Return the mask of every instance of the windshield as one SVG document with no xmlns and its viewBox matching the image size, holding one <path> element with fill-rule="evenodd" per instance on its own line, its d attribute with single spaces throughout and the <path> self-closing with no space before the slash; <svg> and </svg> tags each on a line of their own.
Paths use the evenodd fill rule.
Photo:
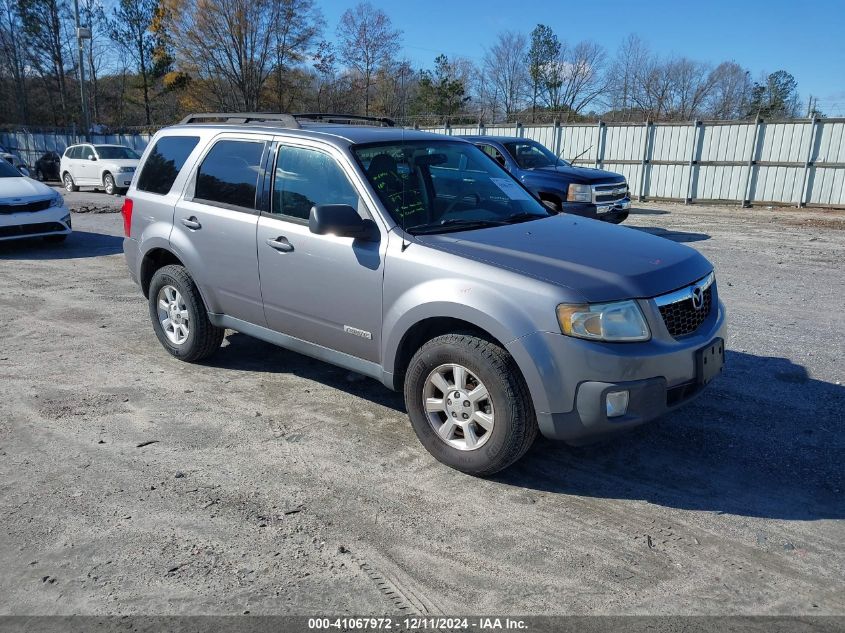
<svg viewBox="0 0 845 633">
<path fill-rule="evenodd" d="M 101 159 L 139 159 L 139 155 L 133 150 L 129 148 L 118 146 L 96 146 L 97 153 Z"/>
<path fill-rule="evenodd" d="M 19 171 L 10 164 L 4 160 L 0 160 L 0 178 L 22 177 L 22 175 Z"/>
<path fill-rule="evenodd" d="M 410 233 L 433 233 L 480 228 L 546 217 L 550 215 L 546 208 L 495 162 L 472 144 L 460 141 L 438 141 L 434 140 L 377 144 L 353 147 L 353 151 L 369 181 L 393 219 Z"/>
<path fill-rule="evenodd" d="M 532 169 L 562 165 L 567 167 L 569 164 L 539 143 L 525 141 L 527 142 L 511 142 L 503 144 L 522 170 L 523 169 Z"/>
</svg>

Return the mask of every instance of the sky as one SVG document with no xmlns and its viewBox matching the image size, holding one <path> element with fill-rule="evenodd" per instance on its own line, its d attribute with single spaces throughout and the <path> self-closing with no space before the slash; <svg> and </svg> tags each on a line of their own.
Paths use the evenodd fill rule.
<svg viewBox="0 0 845 633">
<path fill-rule="evenodd" d="M 370 0 L 371 4 L 385 11 L 403 34 L 404 55 L 417 67 L 430 67 L 438 53 L 464 57 L 479 62 L 499 31 L 516 30 L 528 34 L 538 22 L 551 26 L 560 38 L 571 43 L 586 39 L 601 43 L 612 56 L 621 41 L 631 33 L 638 35 L 658 54 L 683 56 L 716 64 L 730 59 L 749 69 L 754 80 L 762 73 L 784 69 L 794 75 L 803 102 L 811 95 L 818 98 L 821 111 L 828 116 L 845 116 L 845 0 L 813 0 L 804 2 L 776 0 L 639 0 L 483 0 Z M 358 0 L 316 0 L 326 19 L 326 39 L 333 39 L 336 25 L 343 12 Z"/>
</svg>

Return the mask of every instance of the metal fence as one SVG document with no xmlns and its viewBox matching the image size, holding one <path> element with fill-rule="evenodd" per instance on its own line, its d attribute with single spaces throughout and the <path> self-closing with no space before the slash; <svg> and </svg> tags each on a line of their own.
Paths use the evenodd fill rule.
<svg viewBox="0 0 845 633">
<path fill-rule="evenodd" d="M 33 165 L 46 151 L 54 151 L 61 155 L 68 146 L 86 141 L 85 137 L 72 131 L 59 131 L 55 130 L 43 131 L 19 129 L 12 131 L 0 131 L 0 146 L 19 155 L 23 161 L 29 165 Z M 153 135 L 148 133 L 127 133 L 123 134 L 92 135 L 86 142 L 104 144 L 115 144 L 124 145 L 134 149 L 140 153 L 144 150 Z"/>
<path fill-rule="evenodd" d="M 845 207 L 845 119 L 808 119 L 804 120 L 742 122 L 730 121 L 628 124 L 604 123 L 532 126 L 517 124 L 427 128 L 431 131 L 452 135 L 471 135 L 480 134 L 524 137 L 538 141 L 567 160 L 581 155 L 575 164 L 611 170 L 625 175 L 633 195 L 639 200 L 660 199 L 690 202 L 699 201 L 806 206 Z"/>
<path fill-rule="evenodd" d="M 622 173 L 628 180 L 633 195 L 642 200 L 655 199 L 726 202 L 806 206 L 845 207 L 845 119 L 740 122 L 732 121 L 628 124 L 606 123 L 531 126 L 519 124 L 428 128 L 433 131 L 451 135 L 466 134 L 507 135 L 535 139 L 567 159 L 580 156 L 575 164 L 602 168 Z M 26 163 L 33 164 L 47 149 L 62 153 L 68 145 L 84 141 L 82 135 L 52 131 L 20 131 L 0 132 L 0 145 L 17 152 Z M 147 146 L 151 133 L 93 135 L 90 142 L 123 144 L 140 151 Z"/>
</svg>

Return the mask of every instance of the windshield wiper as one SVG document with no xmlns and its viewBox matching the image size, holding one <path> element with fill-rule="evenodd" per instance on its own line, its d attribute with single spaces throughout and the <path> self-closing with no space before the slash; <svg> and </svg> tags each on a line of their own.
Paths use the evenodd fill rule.
<svg viewBox="0 0 845 633">
<path fill-rule="evenodd" d="M 438 223 L 417 225 L 406 229 L 406 231 L 412 234 L 430 234 L 450 231 L 451 230 L 464 230 L 472 228 L 482 228 L 505 225 L 506 222 L 495 220 L 449 219 Z"/>
<path fill-rule="evenodd" d="M 503 220 L 503 223 L 511 224 L 539 219 L 549 217 L 549 215 L 541 215 L 533 213 L 527 212 L 518 212 L 520 213 L 515 213 L 508 216 Z"/>
</svg>

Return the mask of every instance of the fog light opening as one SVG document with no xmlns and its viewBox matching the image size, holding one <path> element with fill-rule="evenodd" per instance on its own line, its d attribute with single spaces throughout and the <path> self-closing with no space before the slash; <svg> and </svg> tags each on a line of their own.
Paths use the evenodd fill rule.
<svg viewBox="0 0 845 633">
<path fill-rule="evenodd" d="M 606 393 L 606 414 L 608 418 L 618 417 L 624 415 L 627 411 L 629 400 L 629 393 L 626 389 L 622 391 L 614 391 Z"/>
</svg>

